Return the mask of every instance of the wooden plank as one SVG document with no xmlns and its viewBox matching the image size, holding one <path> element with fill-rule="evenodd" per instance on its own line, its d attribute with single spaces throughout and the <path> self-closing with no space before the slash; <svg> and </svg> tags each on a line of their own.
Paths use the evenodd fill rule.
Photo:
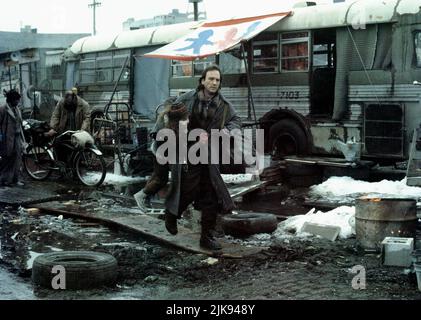
<svg viewBox="0 0 421 320">
<path fill-rule="evenodd" d="M 291 157 L 284 159 L 285 163 L 293 163 L 313 165 L 326 166 L 336 167 L 349 168 L 354 168 L 364 166 L 371 167 L 369 166 L 375 165 L 373 161 L 362 160 L 357 163 L 353 162 L 350 162 L 345 159 L 341 158 L 334 158 L 312 157 Z"/>
<path fill-rule="evenodd" d="M 240 184 L 235 186 L 232 186 L 228 188 L 230 194 L 233 199 L 239 197 L 256 190 L 264 187 L 272 183 L 270 182 L 272 181 L 263 181 L 258 180 L 254 181 L 251 181 L 244 184 Z"/>
<path fill-rule="evenodd" d="M 60 200 L 64 198 L 62 196 L 47 190 L 43 190 L 39 191 L 33 188 L 19 187 L 4 187 L 0 189 L 0 203 L 8 205 L 26 205 L 44 202 Z"/>
<path fill-rule="evenodd" d="M 232 198 L 234 199 L 256 190 L 267 186 L 274 183 L 272 180 L 255 180 L 253 181 L 248 181 L 243 183 L 227 185 L 227 188 Z M 105 197 L 112 198 L 120 199 L 129 201 L 135 204 L 135 199 L 131 196 L 119 195 L 111 193 L 102 192 L 101 194 Z M 155 200 L 153 204 L 165 204 L 162 200 L 157 202 Z"/>
<path fill-rule="evenodd" d="M 51 202 L 33 206 L 36 208 L 57 215 L 61 215 L 86 219 L 86 220 L 95 221 L 119 227 L 129 230 L 169 246 L 175 247 L 189 252 L 202 254 L 215 257 L 234 258 L 241 258 L 258 253 L 266 248 L 258 247 L 245 246 L 229 243 L 221 239 L 222 251 L 214 252 L 201 248 L 199 244 L 200 232 L 194 232 L 182 226 L 178 226 L 179 233 L 175 236 L 170 235 L 167 231 L 163 220 L 143 214 L 125 214 L 120 210 L 97 208 L 87 205 L 82 205 L 74 203 Z"/>
</svg>

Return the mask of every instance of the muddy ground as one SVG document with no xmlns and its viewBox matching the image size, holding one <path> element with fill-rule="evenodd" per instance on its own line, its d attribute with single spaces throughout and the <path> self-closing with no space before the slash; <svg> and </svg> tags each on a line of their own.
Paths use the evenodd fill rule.
<svg viewBox="0 0 421 320">
<path fill-rule="evenodd" d="M 369 253 L 359 250 L 355 239 L 339 240 L 332 242 L 318 238 L 281 240 L 272 242 L 269 248 L 256 255 L 241 259 L 211 259 L 207 256 L 180 251 L 123 231 L 108 228 L 99 224 L 75 219 L 64 219 L 47 215 L 30 215 L 25 210 L 2 205 L 0 209 L 0 279 L 4 279 L 0 293 L 0 299 L 104 299 L 129 300 L 133 299 L 154 300 L 191 299 L 195 300 L 222 299 L 297 299 L 301 300 L 314 299 L 330 300 L 335 299 L 393 299 L 406 300 L 421 299 L 421 293 L 418 289 L 415 274 L 402 268 L 380 266 L 380 256 L 376 253 Z M 43 253 L 63 250 L 85 250 L 111 253 L 118 261 L 118 282 L 117 287 L 75 292 L 67 291 L 33 290 L 31 282 L 31 263 L 36 256 Z M 268 206 L 268 198 L 272 199 L 271 207 L 284 208 L 279 215 L 302 213 L 309 210 L 301 204 L 307 189 L 303 188 L 291 190 L 283 187 L 272 191 L 270 195 L 261 195 L 261 211 Z M 356 274 L 351 271 L 356 266 L 364 266 L 366 282 L 365 289 L 353 289 L 352 282 Z M 258 200 L 252 203 L 258 209 Z"/>
</svg>

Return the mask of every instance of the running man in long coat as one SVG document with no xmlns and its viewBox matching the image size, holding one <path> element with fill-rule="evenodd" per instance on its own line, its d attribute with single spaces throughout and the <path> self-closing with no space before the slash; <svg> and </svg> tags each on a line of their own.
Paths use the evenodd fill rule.
<svg viewBox="0 0 421 320">
<path fill-rule="evenodd" d="M 171 175 L 171 186 L 166 201 L 166 211 L 165 220 L 167 230 L 172 234 L 177 234 L 177 220 L 192 202 L 196 210 L 201 210 L 201 225 L 202 229 L 200 241 L 201 247 L 211 250 L 220 250 L 221 246 L 213 236 L 217 218 L 217 214 L 229 213 L 235 206 L 221 176 L 218 164 L 199 164 L 195 165 L 188 163 L 187 165 L 181 164 L 170 165 Z M 190 115 L 189 130 L 204 129 L 199 142 L 211 146 L 211 129 L 222 130 L 225 134 L 230 135 L 233 129 L 241 129 L 241 121 L 234 108 L 220 93 L 222 77 L 220 69 L 216 66 L 210 66 L 204 70 L 200 79 L 198 88 L 181 96 L 176 102 L 185 104 Z M 229 150 L 222 150 L 222 152 L 229 152 Z"/>
</svg>

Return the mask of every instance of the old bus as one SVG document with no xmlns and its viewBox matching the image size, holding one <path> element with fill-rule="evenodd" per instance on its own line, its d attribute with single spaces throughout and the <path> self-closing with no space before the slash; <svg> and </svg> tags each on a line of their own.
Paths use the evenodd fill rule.
<svg viewBox="0 0 421 320">
<path fill-rule="evenodd" d="M 171 62 L 166 60 L 151 59 L 143 57 L 144 54 L 162 46 L 188 33 L 202 22 L 187 22 L 179 24 L 128 31 L 124 31 L 115 35 L 102 35 L 82 38 L 75 42 L 67 51 L 65 56 L 66 72 L 66 88 L 77 87 L 80 95 L 89 102 L 92 108 L 92 119 L 102 116 L 105 107 L 112 101 L 114 107 L 124 111 L 126 105 L 133 111 L 133 117 L 143 126 L 148 127 L 152 126 L 155 120 L 156 107 L 170 96 L 169 85 Z M 129 145 L 134 143 L 133 132 L 123 136 L 123 144 Z M 198 63 L 198 69 L 202 63 Z M 127 120 L 127 116 L 122 120 Z"/>
<path fill-rule="evenodd" d="M 147 127 L 153 123 L 156 106 L 169 96 L 177 96 L 196 87 L 201 72 L 208 64 L 217 63 L 223 71 L 223 93 L 233 104 L 246 124 L 258 123 L 265 131 L 265 151 L 276 156 L 295 155 L 315 155 L 325 157 L 343 157 L 338 142 L 356 141 L 362 158 L 383 162 L 397 162 L 407 159 L 409 144 L 413 130 L 418 127 L 421 119 L 420 88 L 412 84 L 416 80 L 421 80 L 421 0 L 357 0 L 344 3 L 316 5 L 308 1 L 301 7 L 293 8 L 288 15 L 245 43 L 244 51 L 239 46 L 201 60 L 185 61 L 148 58 L 143 55 L 188 34 L 201 24 L 196 22 L 125 32 L 116 36 L 82 38 L 73 45 L 67 58 L 67 87 L 77 84 L 83 95 L 100 112 L 116 88 L 115 101 L 127 102 Z M 129 55 L 129 66 L 116 87 L 115 83 L 123 63 Z"/>
<path fill-rule="evenodd" d="M 421 0 L 358 0 L 337 4 L 304 6 L 300 8 L 294 8 L 289 15 L 262 32 L 247 43 L 245 48 L 249 69 L 245 66 L 239 47 L 207 58 L 203 63 L 218 63 L 224 72 L 223 92 L 234 105 L 246 122 L 257 120 L 265 131 L 265 147 L 267 152 L 278 156 L 295 155 L 342 156 L 338 143 L 353 139 L 357 144 L 363 158 L 379 161 L 400 161 L 408 157 L 408 146 L 414 128 L 418 127 L 421 119 L 420 88 L 413 85 L 414 80 L 421 80 Z M 173 61 L 170 83 L 171 95 L 177 95 L 197 86 L 197 75 L 194 71 L 196 62 Z M 250 103 L 246 68 L 250 79 L 254 110 Z"/>
</svg>

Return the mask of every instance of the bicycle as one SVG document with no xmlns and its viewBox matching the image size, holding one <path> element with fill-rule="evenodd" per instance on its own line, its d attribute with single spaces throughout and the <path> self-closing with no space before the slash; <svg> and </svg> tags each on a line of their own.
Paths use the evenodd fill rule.
<svg viewBox="0 0 421 320">
<path fill-rule="evenodd" d="M 68 178 L 76 178 L 84 185 L 90 187 L 98 187 L 104 182 L 106 175 L 106 167 L 104 158 L 102 153 L 92 142 L 82 143 L 77 139 L 76 131 L 67 131 L 55 137 L 47 137 L 46 132 L 50 129 L 46 123 L 35 120 L 26 120 L 24 123 L 24 133 L 26 138 L 29 143 L 23 158 L 23 165 L 25 170 L 32 179 L 39 181 L 45 180 L 55 171 Z M 66 156 L 64 160 L 58 158 L 57 149 L 64 149 Z"/>
</svg>

